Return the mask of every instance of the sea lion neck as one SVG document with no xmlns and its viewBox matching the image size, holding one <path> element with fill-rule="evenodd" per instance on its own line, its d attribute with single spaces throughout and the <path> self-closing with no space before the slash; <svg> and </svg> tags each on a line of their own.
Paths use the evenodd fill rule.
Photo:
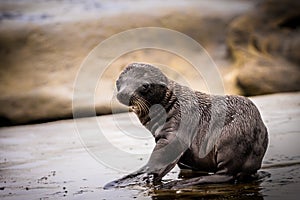
<svg viewBox="0 0 300 200">
<path fill-rule="evenodd" d="M 155 130 L 165 122 L 167 116 L 178 100 L 175 94 L 175 89 L 176 87 L 180 87 L 180 85 L 172 81 L 170 81 L 167 86 L 164 96 L 163 100 L 157 104 L 153 105 L 150 106 L 149 111 L 146 115 L 138 115 L 140 122 L 149 130 L 154 134 Z"/>
<path fill-rule="evenodd" d="M 178 99 L 176 95 L 176 87 L 180 86 L 175 82 L 170 80 L 169 81 L 166 92 L 164 99 L 160 102 L 161 106 L 165 109 L 166 113 L 168 113 L 170 109 L 174 104 L 174 103 L 178 101 Z"/>
</svg>

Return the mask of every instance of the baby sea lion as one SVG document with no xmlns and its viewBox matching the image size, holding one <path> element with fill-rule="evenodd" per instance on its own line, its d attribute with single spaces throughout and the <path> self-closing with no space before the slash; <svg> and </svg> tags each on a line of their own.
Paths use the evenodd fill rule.
<svg viewBox="0 0 300 200">
<path fill-rule="evenodd" d="M 165 186 L 170 188 L 183 187 L 207 183 L 220 183 L 246 179 L 255 175 L 261 166 L 263 157 L 266 151 L 268 143 L 268 134 L 257 107 L 246 97 L 231 95 L 212 95 L 193 90 L 169 79 L 157 68 L 149 64 L 139 63 L 133 63 L 128 65 L 120 75 L 116 83 L 118 93 L 117 98 L 121 103 L 131 107 L 138 117 L 141 123 L 151 132 L 155 139 L 156 145 L 147 164 L 135 172 L 115 181 L 109 183 L 103 188 L 121 187 L 143 181 L 158 185 L 163 177 L 177 164 L 182 169 L 188 169 L 207 172 L 207 175 L 197 177 L 185 180 L 180 180 Z"/>
</svg>

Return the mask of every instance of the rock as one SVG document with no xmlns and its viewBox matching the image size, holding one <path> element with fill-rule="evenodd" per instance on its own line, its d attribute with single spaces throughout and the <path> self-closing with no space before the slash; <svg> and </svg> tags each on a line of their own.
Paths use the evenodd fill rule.
<svg viewBox="0 0 300 200">
<path fill-rule="evenodd" d="M 0 116 L 2 116 L 2 125 L 16 124 L 20 124 L 25 122 L 29 122 L 34 123 L 46 121 L 50 119 L 63 119 L 72 117 L 72 112 L 70 104 L 72 101 L 72 93 L 64 88 L 63 87 L 49 88 L 44 87 L 31 90 L 27 92 L 20 92 L 16 94 L 9 95 L 0 97 L 0 103 L 2 106 L 0 110 Z"/>
<path fill-rule="evenodd" d="M 291 0 L 286 1 L 274 0 L 265 0 L 258 4 L 255 9 L 233 20 L 228 31 L 227 43 L 229 48 L 230 53 L 234 59 L 237 70 L 237 83 L 242 89 L 244 95 L 257 95 L 271 93 L 292 91 L 296 91 L 300 90 L 300 41 L 299 16 L 300 2 Z"/>
<path fill-rule="evenodd" d="M 64 1 L 22 1 L 9 1 L 1 2 L 0 13 L 0 101 L 1 105 L 0 112 L 0 120 L 2 125 L 21 124 L 38 121 L 44 121 L 72 117 L 72 106 L 74 83 L 81 64 L 90 51 L 102 41 L 117 33 L 133 28 L 149 26 L 170 28 L 184 33 L 201 43 L 222 64 L 224 59 L 223 54 L 218 52 L 223 51 L 225 38 L 224 31 L 232 18 L 250 9 L 252 3 L 244 1 L 234 1 L 226 2 L 226 6 L 222 6 L 222 1 L 205 2 L 161 1 L 148 2 L 142 1 L 124 1 L 116 3 L 109 1 L 92 0 Z M 104 114 L 112 112 L 110 105 L 114 89 L 114 81 L 122 66 L 133 60 L 146 61 L 150 56 L 144 51 L 122 56 L 119 61 L 109 67 L 113 69 L 113 73 L 102 80 L 103 84 L 109 86 L 98 91 L 95 104 L 96 114 Z M 162 63 L 181 70 L 183 76 L 188 76 L 189 70 L 184 70 L 188 63 L 182 59 L 172 57 L 162 58 L 161 52 L 151 53 L 152 61 L 158 60 Z M 86 110 L 86 102 L 82 102 L 82 111 Z M 118 106 L 117 110 L 125 109 Z"/>
<path fill-rule="evenodd" d="M 237 78 L 237 84 L 241 87 L 244 94 L 247 95 L 258 95 L 271 93 L 284 92 L 296 91 L 300 90 L 300 71 L 299 66 L 296 65 L 283 60 L 276 59 L 276 61 L 265 58 L 255 58 L 257 59 L 250 60 L 242 67 L 239 70 Z"/>
</svg>

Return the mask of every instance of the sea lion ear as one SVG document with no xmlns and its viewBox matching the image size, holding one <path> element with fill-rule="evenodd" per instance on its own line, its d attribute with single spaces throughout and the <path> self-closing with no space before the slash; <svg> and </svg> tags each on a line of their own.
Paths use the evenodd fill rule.
<svg viewBox="0 0 300 200">
<path fill-rule="evenodd" d="M 157 84 L 162 88 L 167 88 L 168 86 L 165 82 L 161 82 Z"/>
<path fill-rule="evenodd" d="M 167 76 L 166 78 L 163 74 L 163 77 L 160 79 L 158 84 L 163 87 L 168 87 L 169 82 Z"/>
<path fill-rule="evenodd" d="M 167 83 L 163 82 L 160 82 L 159 85 L 163 87 L 167 87 Z"/>
</svg>

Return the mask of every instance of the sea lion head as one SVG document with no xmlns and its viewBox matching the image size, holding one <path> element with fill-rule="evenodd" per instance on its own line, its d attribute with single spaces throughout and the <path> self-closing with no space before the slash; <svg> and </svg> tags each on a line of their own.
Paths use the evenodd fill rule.
<svg viewBox="0 0 300 200">
<path fill-rule="evenodd" d="M 168 78 L 157 68 L 149 64 L 141 63 L 130 63 L 124 70 L 120 75 L 116 82 L 117 92 L 117 99 L 123 104 L 131 107 L 133 111 L 139 115 L 143 115 L 148 113 L 149 109 L 152 105 L 159 104 L 164 98 L 166 94 L 168 82 Z"/>
</svg>

